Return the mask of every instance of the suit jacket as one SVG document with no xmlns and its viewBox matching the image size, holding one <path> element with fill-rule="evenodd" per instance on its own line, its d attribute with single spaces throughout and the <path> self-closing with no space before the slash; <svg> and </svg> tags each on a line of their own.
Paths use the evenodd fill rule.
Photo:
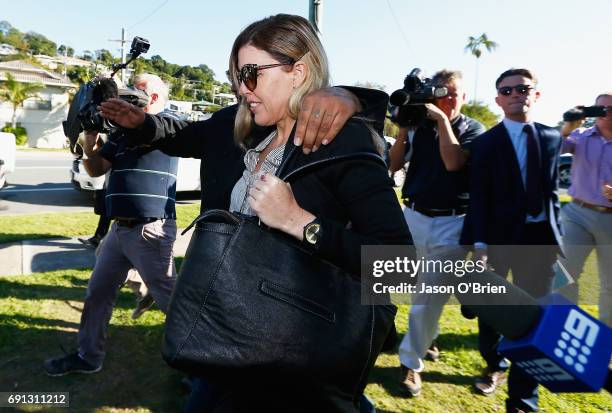
<svg viewBox="0 0 612 413">
<path fill-rule="evenodd" d="M 470 201 L 461 239 L 462 245 L 471 245 L 475 242 L 484 242 L 490 245 L 519 245 L 523 234 L 527 211 L 527 199 L 518 161 L 513 145 L 504 123 L 500 123 L 474 140 L 470 157 Z M 556 191 L 558 187 L 558 163 L 561 141 L 559 132 L 553 128 L 535 122 L 539 142 L 544 202 L 549 223 L 553 226 L 553 233 L 558 234 L 557 220 L 559 209 L 559 203 Z"/>
</svg>

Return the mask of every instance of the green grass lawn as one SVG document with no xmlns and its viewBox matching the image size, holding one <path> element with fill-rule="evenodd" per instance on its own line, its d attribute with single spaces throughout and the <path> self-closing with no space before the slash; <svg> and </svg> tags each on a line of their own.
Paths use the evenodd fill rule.
<svg viewBox="0 0 612 413">
<path fill-rule="evenodd" d="M 59 344 L 72 351 L 76 345 L 76 335 L 90 270 L 70 270 L 0 278 L 0 391 L 70 391 L 71 411 L 92 412 L 178 412 L 187 397 L 180 392 L 181 374 L 167 367 L 160 356 L 163 314 L 156 310 L 145 313 L 139 320 L 133 321 L 130 317 L 135 298 L 129 290 L 123 289 L 119 295 L 109 331 L 108 355 L 103 371 L 94 375 L 72 375 L 56 378 L 46 377 L 41 368 L 45 358 L 61 354 Z M 415 399 L 404 399 L 398 381 L 398 354 L 384 354 L 379 357 L 366 391 L 375 401 L 380 413 L 396 412 L 504 412 L 505 386 L 493 397 L 478 396 L 471 391 L 473 377 L 479 373 L 482 363 L 477 348 L 476 321 L 463 319 L 457 306 L 448 306 L 442 315 L 439 342 L 442 353 L 441 361 L 428 363 L 423 374 L 424 386 L 422 395 Z M 541 412 L 603 412 L 612 410 L 612 398 L 608 393 L 554 395 L 542 388 Z M 583 281 L 591 286 L 580 292 L 584 302 L 597 286 L 594 256 L 588 262 Z M 400 333 L 405 333 L 408 306 L 401 306 L 396 322 Z M 49 411 L 30 407 L 19 411 Z M 586 308 L 594 313 L 596 308 L 591 305 Z"/>
<path fill-rule="evenodd" d="M 95 231 L 99 217 L 92 212 L 79 212 L 75 213 L 50 213 L 26 215 L 0 216 L 0 244 L 10 242 L 32 239 L 42 238 L 71 237 L 85 235 L 92 235 Z M 177 224 L 179 228 L 185 228 L 199 213 L 200 205 L 197 203 L 186 205 L 177 205 Z"/>
</svg>

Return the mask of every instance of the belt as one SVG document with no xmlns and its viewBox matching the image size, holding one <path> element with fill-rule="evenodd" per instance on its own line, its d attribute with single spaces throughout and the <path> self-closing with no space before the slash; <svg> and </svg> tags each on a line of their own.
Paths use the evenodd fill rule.
<svg viewBox="0 0 612 413">
<path fill-rule="evenodd" d="M 154 222 L 158 220 L 160 218 L 125 218 L 117 217 L 119 218 L 115 218 L 115 222 L 116 222 L 118 226 L 133 228 L 138 225 Z"/>
<path fill-rule="evenodd" d="M 596 205 L 574 198 L 572 202 L 582 207 L 583 207 L 594 210 L 598 212 L 605 213 L 612 213 L 612 207 L 600 206 L 602 205 Z"/>
<path fill-rule="evenodd" d="M 422 214 L 430 217 L 451 216 L 461 215 L 466 214 L 467 208 L 461 207 L 450 209 L 433 209 L 421 207 L 410 201 L 404 198 L 403 202 L 405 206 Z"/>
</svg>

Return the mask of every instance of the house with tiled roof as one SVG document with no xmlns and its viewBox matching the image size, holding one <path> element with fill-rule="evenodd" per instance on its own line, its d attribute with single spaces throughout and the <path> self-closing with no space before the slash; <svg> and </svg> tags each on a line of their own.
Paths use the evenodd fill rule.
<svg viewBox="0 0 612 413">
<path fill-rule="evenodd" d="M 34 55 L 33 57 L 40 63 L 45 66 L 52 70 L 55 70 L 65 65 L 66 66 L 95 67 L 93 66 L 97 66 L 92 62 L 82 59 L 75 57 L 58 55 L 54 56 L 40 55 Z"/>
<path fill-rule="evenodd" d="M 60 148 L 65 146 L 66 138 L 63 133 L 62 122 L 67 116 L 69 105 L 69 93 L 75 91 L 77 87 L 70 79 L 60 74 L 43 69 L 21 60 L 5 62 L 0 62 L 0 82 L 5 81 L 9 72 L 18 82 L 29 83 L 39 83 L 45 85 L 36 98 L 27 99 L 17 111 L 17 122 L 27 130 L 28 142 L 29 147 L 54 148 Z M 0 102 L 0 126 L 10 122 L 12 114 L 12 108 L 10 102 Z"/>
</svg>

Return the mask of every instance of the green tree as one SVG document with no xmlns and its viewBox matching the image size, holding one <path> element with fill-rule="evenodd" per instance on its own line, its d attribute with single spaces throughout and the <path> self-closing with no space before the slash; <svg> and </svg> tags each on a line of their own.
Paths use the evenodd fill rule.
<svg viewBox="0 0 612 413">
<path fill-rule="evenodd" d="M 72 47 L 68 46 L 66 46 L 62 44 L 57 49 L 57 55 L 72 57 L 74 56 L 74 50 Z"/>
<path fill-rule="evenodd" d="M 109 51 L 105 49 L 95 50 L 96 59 L 103 64 L 110 67 L 113 64 L 114 60 L 113 56 L 110 51 Z"/>
<path fill-rule="evenodd" d="M 9 102 L 12 106 L 13 112 L 11 120 L 12 129 L 16 129 L 16 116 L 18 107 L 22 105 L 24 101 L 31 97 L 36 96 L 38 91 L 44 88 L 44 85 L 37 83 L 23 83 L 16 81 L 10 73 L 6 72 L 6 79 L 0 86 L 0 99 Z"/>
<path fill-rule="evenodd" d="M 93 61 L 94 59 L 94 54 L 89 50 L 84 50 L 82 56 L 80 57 L 84 60 L 89 61 Z"/>
<path fill-rule="evenodd" d="M 473 102 L 463 105 L 461 111 L 464 114 L 480 122 L 488 129 L 490 128 L 499 122 L 499 116 L 493 113 L 487 105 L 482 102 Z"/>
<path fill-rule="evenodd" d="M 14 28 L 10 28 L 7 35 L 2 37 L 2 42 L 9 44 L 13 46 L 21 52 L 26 52 L 28 49 L 28 44 L 25 40 L 23 34 L 18 30 Z"/>
<path fill-rule="evenodd" d="M 185 83 L 183 78 L 177 78 L 173 79 L 170 85 L 170 97 L 171 99 L 180 100 L 184 100 L 185 98 Z"/>
<path fill-rule="evenodd" d="M 470 53 L 476 57 L 475 78 L 475 84 L 474 89 L 473 102 L 477 102 L 478 69 L 480 56 L 482 56 L 483 48 L 490 52 L 494 50 L 498 47 L 497 43 L 489 39 L 486 33 L 482 33 L 481 35 L 477 37 L 469 36 L 468 43 L 465 47 L 465 51 Z"/>
<path fill-rule="evenodd" d="M 23 38 L 27 42 L 28 48 L 33 55 L 40 54 L 51 56 L 54 56 L 56 53 L 57 47 L 56 43 L 48 39 L 44 35 L 33 32 L 27 32 Z"/>
<path fill-rule="evenodd" d="M 80 66 L 69 66 L 66 73 L 70 80 L 80 85 L 81 85 L 89 81 L 92 76 L 91 75 L 88 67 Z"/>
</svg>

